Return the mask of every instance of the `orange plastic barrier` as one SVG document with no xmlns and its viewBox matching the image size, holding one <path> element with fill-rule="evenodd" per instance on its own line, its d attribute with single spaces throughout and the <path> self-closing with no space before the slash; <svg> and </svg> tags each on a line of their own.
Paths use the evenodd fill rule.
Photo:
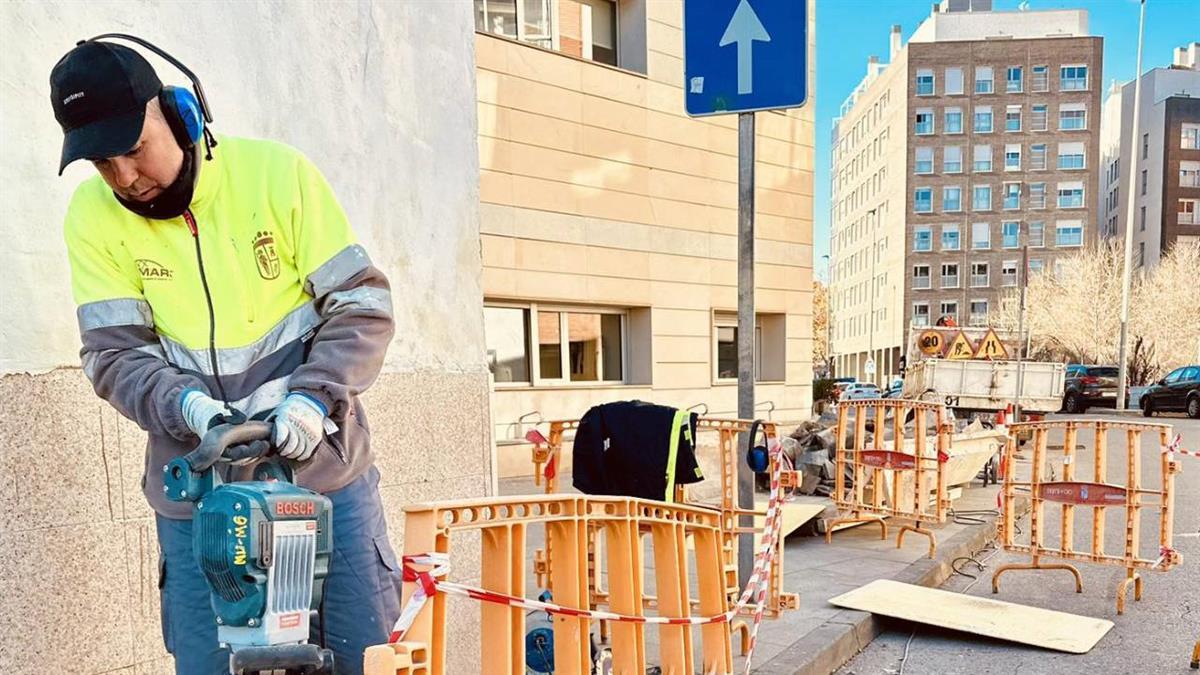
<svg viewBox="0 0 1200 675">
<path fill-rule="evenodd" d="M 528 610 L 516 603 L 504 604 L 504 596 L 525 596 L 527 529 L 541 523 L 555 554 L 548 572 L 554 584 L 554 605 L 583 611 L 555 613 L 552 622 L 555 672 L 560 675 L 586 675 L 591 672 L 590 611 L 587 531 L 603 531 L 608 553 L 598 563 L 610 582 L 605 605 L 614 614 L 643 617 L 658 630 L 658 662 L 666 673 L 731 673 L 733 669 L 729 597 L 725 593 L 721 514 L 708 509 L 626 498 L 565 495 L 496 498 L 406 507 L 404 546 L 406 560 L 430 553 L 447 554 L 459 532 L 474 530 L 482 533 L 481 588 L 498 595 L 480 604 L 482 615 L 479 649 L 484 673 L 525 673 L 525 623 Z M 447 650 L 473 647 L 448 645 L 446 594 L 434 591 L 418 612 L 400 643 L 368 647 L 364 659 L 365 675 L 445 675 Z M 644 674 L 646 666 L 646 623 L 625 621 L 612 623 L 611 649 L 613 673 Z M 670 619 L 646 617 L 646 588 L 643 531 L 651 540 L 657 613 Z M 403 602 L 406 606 L 423 581 L 409 576 L 406 568 Z M 468 595 L 485 600 L 481 592 Z M 688 556 L 689 540 L 695 556 Z"/>
<path fill-rule="evenodd" d="M 757 532 L 753 527 L 739 527 L 739 518 L 745 516 L 764 515 L 758 511 L 740 508 L 737 475 L 738 462 L 744 461 L 744 453 L 738 450 L 738 435 L 749 432 L 753 421 L 702 417 L 697 422 L 698 433 L 715 431 L 718 435 L 721 472 L 721 498 L 719 506 L 722 526 L 722 548 L 727 596 L 732 600 L 739 594 L 737 553 L 739 534 Z M 532 430 L 525 438 L 535 445 L 532 450 L 535 484 L 543 486 L 547 495 L 558 491 L 558 476 L 565 432 L 578 429 L 579 420 L 550 421 L 547 435 Z M 766 616 L 776 617 L 785 610 L 797 608 L 800 604 L 798 594 L 782 592 L 783 555 L 776 555 L 772 562 Z M 598 554 L 595 532 L 588 531 L 588 569 L 596 590 L 592 601 L 594 606 L 605 602 L 606 594 L 596 573 L 595 558 Z M 546 577 L 552 543 L 547 542 L 547 547 L 534 552 L 539 584 L 553 591 L 553 580 Z M 760 422 L 769 443 L 778 442 L 777 428 L 774 422 Z M 799 482 L 799 476 L 793 471 L 783 471 L 781 483 L 785 488 L 795 488 Z M 686 487 L 681 485 L 675 487 L 675 502 L 688 503 Z M 607 629 L 602 624 L 602 635 L 607 637 Z"/>
<path fill-rule="evenodd" d="M 1070 571 L 1075 579 L 1077 592 L 1082 592 L 1082 579 L 1078 570 L 1070 563 L 1044 563 L 1043 557 L 1121 566 L 1127 570 L 1117 589 L 1117 612 L 1122 615 L 1129 586 L 1133 583 L 1135 600 L 1141 600 L 1143 581 L 1137 570 L 1168 570 L 1182 562 L 1182 556 L 1172 548 L 1173 476 L 1180 471 L 1180 464 L 1173 460 L 1168 442 L 1171 426 L 1164 424 L 1134 423 L 1100 420 L 1054 420 L 1010 425 L 1005 455 L 1008 470 L 1003 483 L 1003 512 L 1000 525 L 1003 548 L 1008 551 L 1032 554 L 1032 562 L 1001 565 L 992 576 L 993 593 L 998 592 L 1000 575 L 1011 570 L 1060 569 Z M 1158 434 L 1161 456 L 1159 489 L 1145 489 L 1142 483 L 1141 439 L 1143 433 Z M 1106 553 L 1104 547 L 1105 511 L 1110 508 L 1125 508 L 1125 545 L 1120 555 Z M 1142 507 L 1159 510 L 1159 543 L 1157 558 L 1142 557 L 1139 514 Z M 1124 484 L 1111 481 L 1107 465 L 1109 431 L 1123 431 L 1125 439 L 1125 471 L 1127 479 Z M 1029 544 L 1017 543 L 1015 531 L 1017 489 L 1028 490 L 1032 504 Z M 1074 546 L 1074 518 L 1076 506 L 1091 507 L 1093 519 L 1090 551 L 1076 550 Z M 1075 471 L 1080 459 L 1076 451 L 1077 441 L 1088 429 L 1093 433 L 1093 481 L 1077 481 Z M 1018 434 L 1032 431 L 1033 457 L 1031 476 L 1028 480 L 1018 480 L 1013 469 L 1018 446 Z M 1061 530 L 1057 547 L 1046 544 L 1045 502 L 1061 503 Z M 1048 437 L 1053 430 L 1063 433 L 1063 460 L 1052 464 L 1060 470 L 1046 478 Z"/>
<path fill-rule="evenodd" d="M 834 504 L 845 514 L 827 522 L 826 541 L 831 542 L 833 530 L 842 523 L 877 522 L 881 528 L 881 538 L 887 539 L 887 527 L 884 516 L 910 520 L 914 524 L 900 527 L 896 547 L 902 546 L 904 534 L 911 531 L 930 538 L 929 557 L 934 557 L 936 550 L 936 535 L 921 524 L 945 522 L 949 503 L 945 482 L 944 465 L 948 457 L 950 434 L 944 405 L 903 399 L 873 399 L 839 402 L 836 437 Z M 913 423 L 912 450 L 906 451 L 905 423 L 911 417 Z M 931 415 L 935 422 L 933 435 L 937 452 L 929 453 L 928 444 L 930 433 L 926 426 Z M 884 430 L 891 425 L 893 441 L 884 441 Z M 847 431 L 852 428 L 854 432 L 852 446 L 847 449 Z M 853 485 L 846 487 L 847 472 L 852 476 Z M 930 492 L 935 495 L 930 506 Z"/>
</svg>

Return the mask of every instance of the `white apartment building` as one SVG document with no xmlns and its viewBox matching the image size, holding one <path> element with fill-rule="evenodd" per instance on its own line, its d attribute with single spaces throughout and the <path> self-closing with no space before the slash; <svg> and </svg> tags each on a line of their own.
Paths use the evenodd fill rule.
<svg viewBox="0 0 1200 675">
<path fill-rule="evenodd" d="M 1200 41 L 1175 50 L 1171 66 L 1153 68 L 1141 76 L 1141 106 L 1137 131 L 1133 131 L 1134 81 L 1113 85 L 1104 104 L 1101 137 L 1101 175 L 1100 208 L 1103 236 L 1123 238 L 1127 217 L 1131 170 L 1134 181 L 1133 263 L 1135 267 L 1153 267 L 1173 243 L 1181 239 L 1200 239 L 1200 52 Z"/>
</svg>

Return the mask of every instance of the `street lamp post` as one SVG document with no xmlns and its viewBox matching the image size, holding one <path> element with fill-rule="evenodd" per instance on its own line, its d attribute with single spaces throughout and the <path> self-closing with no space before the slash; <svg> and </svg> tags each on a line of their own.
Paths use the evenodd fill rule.
<svg viewBox="0 0 1200 675">
<path fill-rule="evenodd" d="M 831 256 L 825 253 L 822 257 L 826 264 L 826 300 L 825 304 L 826 342 L 825 356 L 826 376 L 832 379 L 833 375 L 832 329 L 832 305 L 833 301 L 832 286 L 832 271 Z"/>
<path fill-rule="evenodd" d="M 1128 170 L 1129 180 L 1127 217 L 1125 225 L 1124 250 L 1124 262 L 1122 282 L 1122 296 L 1118 358 L 1119 369 L 1118 392 L 1116 403 L 1117 410 L 1125 410 L 1128 370 L 1127 345 L 1131 278 L 1133 226 L 1136 210 L 1137 142 L 1141 97 L 1142 60 L 1145 12 L 1145 0 L 1140 2 L 1138 47 L 1136 63 L 1132 125 L 1130 138 Z"/>
<path fill-rule="evenodd" d="M 878 254 L 878 225 L 877 208 L 873 208 L 868 211 L 867 215 L 872 218 L 872 255 L 870 305 L 868 363 L 873 363 L 875 358 L 874 349 L 874 337 L 876 326 L 875 302 L 876 290 L 876 266 Z M 867 374 L 873 380 L 876 373 L 872 372 Z M 877 363 L 875 370 L 879 367 Z"/>
</svg>

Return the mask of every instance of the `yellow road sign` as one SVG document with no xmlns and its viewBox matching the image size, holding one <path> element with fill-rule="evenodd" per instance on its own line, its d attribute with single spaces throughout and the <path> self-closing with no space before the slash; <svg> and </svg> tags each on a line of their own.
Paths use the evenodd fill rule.
<svg viewBox="0 0 1200 675">
<path fill-rule="evenodd" d="M 994 330 L 989 328 L 983 339 L 980 342 L 975 354 L 975 358 L 981 359 L 1002 360 L 1007 360 L 1009 357 L 1008 352 L 1003 343 L 997 335 Z"/>
<path fill-rule="evenodd" d="M 975 352 L 974 348 L 969 338 L 960 330 L 950 343 L 946 352 L 946 358 L 956 360 L 974 359 Z"/>
<path fill-rule="evenodd" d="M 944 338 L 941 332 L 934 330 L 924 330 L 918 338 L 918 344 L 919 348 L 923 354 L 930 356 L 941 353 L 944 347 Z"/>
</svg>

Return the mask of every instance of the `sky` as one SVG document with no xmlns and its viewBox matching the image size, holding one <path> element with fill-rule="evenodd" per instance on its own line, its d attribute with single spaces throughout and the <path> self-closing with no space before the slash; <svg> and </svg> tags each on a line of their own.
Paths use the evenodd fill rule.
<svg viewBox="0 0 1200 675">
<path fill-rule="evenodd" d="M 817 0 L 816 19 L 817 80 L 816 85 L 816 138 L 814 224 L 814 266 L 819 279 L 827 279 L 826 263 L 821 257 L 829 253 L 830 223 L 830 161 L 832 124 L 842 103 L 863 78 L 869 55 L 877 55 L 886 62 L 891 25 L 900 24 L 905 44 L 917 27 L 929 14 L 934 0 Z M 1090 34 L 1104 37 L 1103 72 L 1105 95 L 1111 80 L 1130 81 L 1136 68 L 1137 33 L 1139 9 L 1138 0 L 1028 0 L 1029 9 L 1088 9 Z M 1143 71 L 1171 64 L 1174 48 L 1200 39 L 1200 0 L 1147 0 L 1143 63 Z M 1016 10 L 1020 0 L 993 0 L 995 11 Z"/>
</svg>

